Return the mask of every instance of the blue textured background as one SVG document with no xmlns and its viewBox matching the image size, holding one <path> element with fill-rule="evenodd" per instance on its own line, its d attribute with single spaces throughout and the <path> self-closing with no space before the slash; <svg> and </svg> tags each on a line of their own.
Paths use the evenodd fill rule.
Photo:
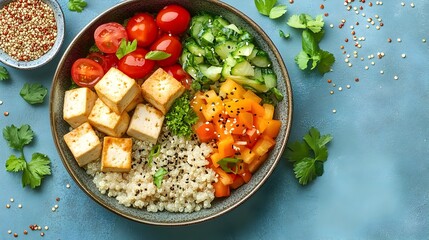
<svg viewBox="0 0 429 240">
<path fill-rule="evenodd" d="M 314 125 L 324 134 L 329 133 L 335 137 L 329 146 L 329 158 L 325 165 L 325 174 L 310 185 L 303 187 L 297 184 L 290 165 L 283 159 L 263 187 L 245 203 L 229 213 L 213 220 L 196 225 L 179 227 L 159 227 L 135 223 L 114 214 L 95 203 L 76 186 L 61 163 L 50 133 L 48 102 L 37 106 L 29 106 L 18 94 L 24 82 L 38 82 L 49 88 L 60 54 L 48 65 L 37 70 L 19 71 L 8 68 L 12 80 L 0 82 L 0 128 L 10 125 L 30 124 L 37 135 L 33 144 L 25 149 L 27 157 L 35 150 L 49 155 L 52 161 L 52 176 L 45 177 L 42 188 L 35 190 L 21 187 L 20 175 L 6 172 L 3 164 L 12 152 L 4 140 L 0 138 L 0 239 L 12 239 L 7 230 L 18 233 L 20 239 L 40 239 L 39 231 L 30 231 L 29 225 L 49 226 L 49 230 L 44 230 L 46 239 L 429 239 L 429 160 L 428 129 L 429 115 L 429 43 L 423 43 L 422 39 L 429 39 L 428 13 L 429 1 L 415 0 L 413 9 L 410 1 L 387 0 L 381 5 L 355 2 L 351 6 L 364 7 L 357 15 L 354 10 L 347 11 L 342 1 L 296 0 L 293 5 L 286 0 L 279 0 L 279 4 L 287 4 L 287 15 L 274 21 L 259 15 L 252 1 L 227 0 L 226 2 L 244 12 L 264 28 L 279 49 L 288 68 L 293 88 L 294 104 L 293 126 L 290 140 L 298 140 Z M 301 47 L 300 32 L 285 25 L 288 17 L 300 13 L 319 14 L 330 13 L 325 19 L 326 34 L 320 47 L 333 53 L 337 59 L 332 72 L 322 75 L 300 71 L 293 60 Z M 62 0 L 61 4 L 66 18 L 66 36 L 62 52 L 75 35 L 94 17 L 120 1 L 88 1 L 88 7 L 81 13 L 69 12 L 66 1 Z M 354 48 L 350 25 L 354 25 L 357 37 L 365 37 L 361 48 Z M 278 29 L 291 34 L 290 40 L 280 39 Z M 384 24 L 380 30 L 376 30 L 377 14 Z M 344 49 L 350 56 L 351 68 L 345 62 Z M 342 18 L 346 20 L 344 28 L 338 28 Z M 366 21 L 370 17 L 376 21 L 374 26 Z M 55 213 L 50 210 L 56 203 L 59 207 Z M 378 52 L 386 54 L 381 60 L 376 56 Z M 11 114 L 6 118 L 3 114 L 6 110 Z M 26 236 L 22 233 L 25 229 L 30 233 Z M 356 49 L 358 58 L 352 55 Z M 375 58 L 367 59 L 372 53 Z M 394 80 L 396 74 L 400 79 Z"/>
</svg>

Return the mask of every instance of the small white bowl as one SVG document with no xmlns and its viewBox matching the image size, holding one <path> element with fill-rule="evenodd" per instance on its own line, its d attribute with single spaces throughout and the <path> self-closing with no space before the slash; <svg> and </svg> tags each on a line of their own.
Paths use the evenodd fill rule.
<svg viewBox="0 0 429 240">
<path fill-rule="evenodd" d="M 13 58 L 2 50 L 0 48 L 0 61 L 5 64 L 12 67 L 19 69 L 33 69 L 41 66 L 47 63 L 54 58 L 54 57 L 58 52 L 63 42 L 64 38 L 64 34 L 65 28 L 63 11 L 57 1 L 53 0 L 41 0 L 50 6 L 53 10 L 57 26 L 57 33 L 56 40 L 54 44 L 51 49 L 39 58 L 31 61 L 19 61 Z M 6 0 L 4 1 L 0 1 L 0 10 L 6 5 L 13 1 L 11 0 Z"/>
</svg>

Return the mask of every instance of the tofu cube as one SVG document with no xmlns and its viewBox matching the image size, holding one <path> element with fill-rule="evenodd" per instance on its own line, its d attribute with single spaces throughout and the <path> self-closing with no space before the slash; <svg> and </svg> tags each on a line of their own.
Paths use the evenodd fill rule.
<svg viewBox="0 0 429 240">
<path fill-rule="evenodd" d="M 148 77 L 142 85 L 142 91 L 143 97 L 146 101 L 150 103 L 158 109 L 164 114 L 166 114 L 173 103 L 176 99 L 182 95 L 185 90 L 181 83 L 174 78 L 161 68 L 158 68 L 152 75 Z"/>
<path fill-rule="evenodd" d="M 78 88 L 66 91 L 64 96 L 63 115 L 63 119 L 73 128 L 77 127 L 88 121 L 88 117 L 97 98 L 96 93 L 85 87 L 81 87 L 83 88 Z"/>
<path fill-rule="evenodd" d="M 138 104 L 144 102 L 143 96 L 142 95 L 140 90 L 139 92 L 130 104 L 126 107 L 125 111 L 128 112 L 132 111 L 137 105 Z"/>
<path fill-rule="evenodd" d="M 118 114 L 110 109 L 99 97 L 95 103 L 93 108 L 88 118 L 89 123 L 95 128 L 100 131 L 110 136 L 117 137 L 121 137 L 127 130 L 130 118 L 127 112 L 123 112 L 122 114 Z"/>
<path fill-rule="evenodd" d="M 164 119 L 164 116 L 161 111 L 147 104 L 138 104 L 136 107 L 132 117 L 126 134 L 137 139 L 147 141 L 156 144 L 158 138 L 160 134 Z"/>
<path fill-rule="evenodd" d="M 79 166 L 81 167 L 101 157 L 102 146 L 101 142 L 93 129 L 89 123 L 87 121 L 63 136 L 64 140 L 66 144 L 72 153 L 76 160 Z"/>
<path fill-rule="evenodd" d="M 103 143 L 103 148 L 101 162 L 101 172 L 128 172 L 131 170 L 132 154 L 132 139 L 130 138 L 105 137 Z"/>
<path fill-rule="evenodd" d="M 97 93 L 99 98 L 111 109 L 117 114 L 121 114 L 133 100 L 141 91 L 135 80 L 129 77 L 125 74 L 119 70 L 115 68 L 111 68 L 94 87 Z"/>
</svg>

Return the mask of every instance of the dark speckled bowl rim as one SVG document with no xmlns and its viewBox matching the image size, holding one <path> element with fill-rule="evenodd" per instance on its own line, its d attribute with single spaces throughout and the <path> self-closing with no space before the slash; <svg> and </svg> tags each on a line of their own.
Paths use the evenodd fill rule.
<svg viewBox="0 0 429 240">
<path fill-rule="evenodd" d="M 82 171 L 81 169 L 75 170 L 72 165 L 77 165 L 66 158 L 66 156 L 69 151 L 66 147 L 61 148 L 61 142 L 63 145 L 63 136 L 58 133 L 59 127 L 55 121 L 62 121 L 62 109 L 58 106 L 64 96 L 56 96 L 60 82 L 58 78 L 61 74 L 61 66 L 67 63 L 67 58 L 73 46 L 89 26 L 105 15 L 111 13 L 114 9 L 132 3 L 137 4 L 138 0 L 131 0 L 122 2 L 110 8 L 91 21 L 73 40 L 65 52 L 61 59 L 54 76 L 51 89 L 50 112 L 51 131 L 54 139 L 55 144 L 64 166 L 78 186 L 89 196 L 99 204 L 111 211 L 121 216 L 134 221 L 147 224 L 165 226 L 177 226 L 194 224 L 206 221 L 222 215 L 232 210 L 241 204 L 256 192 L 268 178 L 271 174 L 280 160 L 288 139 L 291 127 L 292 119 L 292 90 L 287 69 L 278 50 L 266 33 L 256 23 L 243 13 L 228 4 L 215 0 L 203 0 L 209 4 L 213 4 L 215 8 L 220 8 L 230 12 L 240 18 L 249 25 L 259 34 L 266 46 L 262 48 L 268 49 L 272 52 L 271 59 L 279 66 L 275 70 L 277 75 L 281 74 L 284 81 L 279 83 L 284 89 L 285 98 L 282 103 L 284 108 L 279 117 L 282 121 L 281 131 L 276 139 L 277 143 L 263 167 L 256 172 L 254 178 L 257 174 L 260 182 L 250 182 L 232 193 L 230 198 L 214 200 L 218 203 L 213 203 L 212 208 L 206 209 L 202 209 L 198 212 L 190 213 L 166 213 L 164 219 L 159 219 L 158 215 L 150 219 L 139 217 L 145 214 L 163 214 L 161 213 L 147 213 L 146 209 L 128 210 L 119 210 L 124 207 L 118 203 L 116 199 L 110 198 L 117 202 L 113 207 L 109 205 L 110 199 L 106 200 L 102 199 L 104 195 L 99 192 L 92 192 L 79 177 L 77 171 Z M 236 201 L 231 203 L 232 195 L 241 196 L 240 191 L 246 194 Z M 182 3 L 178 0 L 158 0 L 167 3 Z M 212 212 L 216 205 L 214 204 L 219 204 L 220 211 Z M 129 212 L 140 211 L 138 216 L 134 216 Z M 203 211 L 207 211 L 201 218 L 198 214 Z M 142 1 L 141 4 L 151 4 L 151 2 Z M 277 107 L 276 116 L 279 111 Z M 193 217 L 194 213 L 198 217 Z M 269 161 L 271 165 L 267 165 Z"/>
<path fill-rule="evenodd" d="M 5 64 L 11 67 L 18 69 L 22 69 L 29 70 L 37 68 L 42 66 L 46 64 L 52 60 L 56 55 L 59 51 L 63 42 L 64 38 L 65 27 L 64 20 L 64 15 L 61 8 L 60 4 L 55 0 L 41 0 L 48 4 L 53 10 L 55 17 L 57 25 L 57 37 L 55 42 L 51 49 L 39 58 L 31 61 L 18 61 L 14 59 L 2 50 L 0 48 L 0 61 Z M 7 4 L 14 0 L 5 0 L 0 2 L 0 9 Z"/>
</svg>

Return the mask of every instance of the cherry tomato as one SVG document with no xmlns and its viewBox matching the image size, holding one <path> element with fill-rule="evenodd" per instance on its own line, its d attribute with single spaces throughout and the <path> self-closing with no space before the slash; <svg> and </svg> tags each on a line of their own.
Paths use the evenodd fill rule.
<svg viewBox="0 0 429 240">
<path fill-rule="evenodd" d="M 144 78 L 146 75 L 152 71 L 156 63 L 152 60 L 145 59 L 145 55 L 147 54 L 147 50 L 146 50 L 142 48 L 137 48 L 136 50 L 130 53 L 129 53 L 120 59 L 118 65 L 118 69 L 125 73 L 126 74 L 130 77 L 136 79 Z"/>
<path fill-rule="evenodd" d="M 180 64 L 175 64 L 169 66 L 163 67 L 163 69 L 181 83 L 186 89 L 190 89 L 192 82 L 192 77 L 185 71 L 183 69 Z"/>
<path fill-rule="evenodd" d="M 118 61 L 119 61 L 115 54 L 103 54 L 95 52 L 91 53 L 86 57 L 93 60 L 101 65 L 105 73 L 111 68 L 113 67 L 117 67 Z"/>
<path fill-rule="evenodd" d="M 153 43 L 158 36 L 158 27 L 153 16 L 148 13 L 138 13 L 129 19 L 126 28 L 126 30 L 130 40 L 136 39 L 138 47 L 144 47 L 148 46 Z"/>
<path fill-rule="evenodd" d="M 153 44 L 150 49 L 152 51 L 158 50 L 159 51 L 163 51 L 167 53 L 171 54 L 168 58 L 161 60 L 157 60 L 158 65 L 163 66 L 161 67 L 172 65 L 176 63 L 180 55 L 182 50 L 182 46 L 180 42 L 176 37 L 168 35 L 163 35 L 163 36 L 156 40 Z"/>
<path fill-rule="evenodd" d="M 94 33 L 94 37 L 96 46 L 103 52 L 106 53 L 115 53 L 118 49 L 122 39 L 124 39 L 128 40 L 127 33 L 125 29 L 121 24 L 114 22 L 109 22 L 111 23 L 106 23 L 99 26 L 97 28 Z"/>
<path fill-rule="evenodd" d="M 160 29 L 164 31 L 169 33 L 178 35 L 184 33 L 188 29 L 191 17 L 189 12 L 184 8 L 178 5 L 169 5 L 160 10 L 157 16 L 156 21 Z"/>
<path fill-rule="evenodd" d="M 104 75 L 104 71 L 101 65 L 95 61 L 87 58 L 80 58 L 75 61 L 72 66 L 71 71 L 71 75 L 74 82 L 78 85 L 82 87 L 88 87 L 92 88 Z"/>
</svg>

